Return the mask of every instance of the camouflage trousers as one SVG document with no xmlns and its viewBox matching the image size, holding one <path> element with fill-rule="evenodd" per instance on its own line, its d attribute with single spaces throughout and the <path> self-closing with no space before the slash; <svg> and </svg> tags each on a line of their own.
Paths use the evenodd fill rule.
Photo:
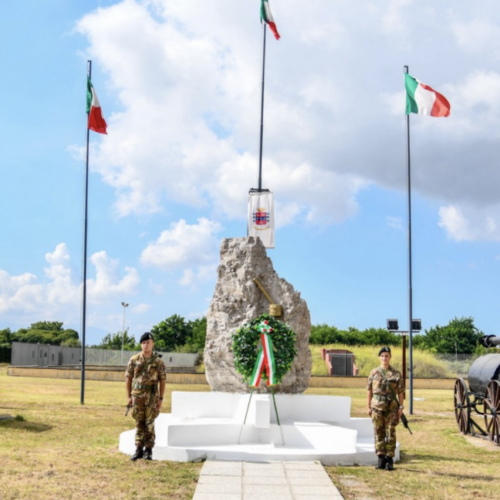
<svg viewBox="0 0 500 500">
<path fill-rule="evenodd" d="M 396 427 L 399 423 L 398 412 L 398 407 L 392 408 L 386 416 L 386 408 L 380 409 L 372 409 L 372 421 L 374 426 L 375 444 L 375 450 L 377 455 L 385 455 L 389 457 L 394 457 L 396 446 Z"/>
<path fill-rule="evenodd" d="M 135 441 L 136 447 L 143 447 L 153 448 L 155 443 L 155 431 L 154 422 L 159 413 L 157 406 L 158 400 L 156 396 L 149 393 L 138 396 L 134 396 L 133 401 L 132 417 L 136 420 L 136 430 Z"/>
</svg>

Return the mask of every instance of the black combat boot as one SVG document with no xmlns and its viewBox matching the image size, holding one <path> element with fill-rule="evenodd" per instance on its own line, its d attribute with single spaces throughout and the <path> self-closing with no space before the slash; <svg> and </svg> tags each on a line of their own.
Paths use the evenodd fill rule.
<svg viewBox="0 0 500 500">
<path fill-rule="evenodd" d="M 375 468 L 378 469 L 385 469 L 386 467 L 386 456 L 382 455 L 378 455 L 378 463 Z"/>
<path fill-rule="evenodd" d="M 144 451 L 142 446 L 138 446 L 135 453 L 130 460 L 135 461 L 144 457 Z"/>
<path fill-rule="evenodd" d="M 391 457 L 387 457 L 386 460 L 386 464 L 385 466 L 386 470 L 390 471 L 394 470 L 393 458 Z"/>
<path fill-rule="evenodd" d="M 152 460 L 152 448 L 148 447 L 145 448 L 144 456 L 145 460 Z"/>
</svg>

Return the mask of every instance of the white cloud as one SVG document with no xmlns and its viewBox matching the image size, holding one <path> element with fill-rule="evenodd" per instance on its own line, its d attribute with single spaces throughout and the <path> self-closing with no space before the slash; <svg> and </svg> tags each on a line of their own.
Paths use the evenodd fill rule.
<svg viewBox="0 0 500 500">
<path fill-rule="evenodd" d="M 487 19 L 475 19 L 468 22 L 463 22 L 457 21 L 452 24 L 451 29 L 459 46 L 467 52 L 474 54 L 479 54 L 483 57 L 486 55 L 498 60 L 500 57 L 500 26 Z"/>
<path fill-rule="evenodd" d="M 466 64 L 463 57 L 484 50 L 488 40 L 500 47 L 498 12 L 489 1 L 490 18 L 470 14 L 482 11 L 461 0 L 445 9 L 431 0 L 348 3 L 312 0 L 305 5 L 298 0 L 281 1 L 272 5 L 283 40 L 268 40 L 267 57 L 263 185 L 275 192 L 279 227 L 299 220 L 322 224 L 340 223 L 358 212 L 357 194 L 372 183 L 391 189 L 405 190 L 405 152 L 403 62 L 415 61 L 410 72 L 445 95 L 452 104 L 451 118 L 439 120 L 427 117 L 411 117 L 413 189 L 423 197 L 437 199 L 457 207 L 476 204 L 485 207 L 496 203 L 496 187 L 500 182 L 500 170 L 496 168 L 497 144 L 500 137 L 500 74 L 492 67 L 481 66 L 475 56 Z M 176 1 L 166 0 L 125 0 L 110 7 L 101 8 L 81 19 L 76 30 L 88 39 L 88 54 L 105 75 L 109 91 L 119 101 L 120 111 L 108 115 L 109 133 L 96 147 L 93 166 L 116 193 L 115 209 L 120 216 L 167 211 L 171 202 L 203 210 L 208 219 L 245 218 L 247 189 L 257 186 L 261 53 L 261 30 L 253 3 L 218 0 L 215 5 L 205 0 Z M 191 282 L 196 271 L 189 267 L 180 281 Z M 101 97 L 105 114 L 107 101 Z"/>
<path fill-rule="evenodd" d="M 260 86 L 260 27 L 258 23 L 240 23 L 256 7 L 220 0 L 217 12 L 205 2 L 165 2 L 167 1 L 142 2 L 126 1 L 86 16 L 78 24 L 77 29 L 89 39 L 89 55 L 107 72 L 110 86 L 120 99 L 124 110 L 109 117 L 109 133 L 98 147 L 94 166 L 105 182 L 114 187 L 117 193 L 116 210 L 121 215 L 162 211 L 167 200 L 207 209 L 228 218 L 244 218 L 246 213 L 246 192 L 257 183 Z M 266 91 L 265 186 L 277 192 L 282 206 L 301 204 L 301 215 L 313 221 L 340 221 L 356 212 L 354 196 L 364 184 L 356 174 L 345 171 L 336 174 L 333 160 L 317 159 L 331 141 L 323 134 L 335 134 L 344 128 L 343 122 L 335 122 L 332 117 L 345 115 L 344 91 L 329 74 L 303 70 L 299 77 L 291 67 L 287 68 L 275 54 L 268 68 L 282 74 L 285 85 L 277 85 L 271 74 Z M 312 178 L 330 182 L 340 181 L 343 193 L 332 196 L 315 192 L 318 181 L 305 185 L 288 179 L 300 178 L 306 162 Z M 331 37 L 332 32 L 347 35 L 334 15 L 321 20 L 323 32 Z M 314 50 L 325 45 L 318 38 L 305 35 L 319 32 L 301 27 L 298 34 Z M 322 50 L 342 50 L 337 42 Z M 321 12 L 322 2 L 315 2 L 312 8 Z M 281 46 L 269 46 L 269 57 Z M 283 14 L 288 17 L 291 13 L 282 6 Z M 308 57 L 301 48 L 300 60 Z M 295 39 L 297 47 L 304 43 Z"/>
<path fill-rule="evenodd" d="M 211 221 L 205 218 L 199 218 L 197 224 L 188 225 L 184 219 L 171 224 L 171 228 L 162 232 L 156 241 L 149 244 L 143 251 L 141 255 L 141 263 L 145 265 L 154 266 L 170 272 L 180 270 L 184 271 L 179 283 L 184 286 L 193 285 L 197 282 L 213 278 L 218 256 L 219 239 L 215 235 L 222 230 L 222 226 L 217 222 Z"/>
<path fill-rule="evenodd" d="M 381 16 L 382 26 L 385 32 L 389 35 L 400 34 L 408 31 L 408 26 L 405 15 L 407 11 L 407 7 L 413 3 L 412 0 L 391 0 L 386 7 Z"/>
<path fill-rule="evenodd" d="M 486 209 L 471 208 L 461 208 L 451 205 L 440 207 L 439 212 L 440 219 L 438 224 L 445 230 L 449 238 L 458 241 L 500 241 L 500 206 Z"/>
<path fill-rule="evenodd" d="M 392 228 L 398 230 L 403 231 L 403 220 L 401 217 L 387 216 L 386 218 L 387 222 L 387 225 Z"/>
<path fill-rule="evenodd" d="M 140 280 L 139 275 L 136 269 L 131 267 L 125 267 L 125 276 L 120 279 L 119 264 L 118 260 L 109 258 L 105 251 L 100 251 L 92 255 L 90 259 L 95 268 L 96 278 L 87 280 L 87 285 L 90 301 L 95 303 L 115 297 L 119 298 L 135 292 Z"/>
<path fill-rule="evenodd" d="M 143 314 L 147 312 L 151 309 L 151 304 L 141 303 L 132 308 L 131 312 L 134 314 Z"/>
<path fill-rule="evenodd" d="M 69 253 L 65 244 L 61 242 L 52 253 L 46 253 L 45 258 L 48 264 L 44 271 L 45 277 L 39 279 L 36 275 L 27 273 L 17 276 L 10 276 L 5 270 L 0 270 L 0 313 L 7 315 L 21 314 L 35 321 L 45 318 L 56 318 L 60 320 L 76 323 L 80 315 L 82 287 L 71 266 Z M 118 261 L 109 258 L 105 252 L 99 252 L 92 255 L 90 260 L 94 266 L 96 277 L 87 280 L 87 297 L 88 303 L 95 311 L 95 306 L 105 305 L 125 294 L 135 294 L 139 281 L 138 272 L 133 268 L 125 268 L 125 275 L 121 279 L 118 270 Z"/>
</svg>

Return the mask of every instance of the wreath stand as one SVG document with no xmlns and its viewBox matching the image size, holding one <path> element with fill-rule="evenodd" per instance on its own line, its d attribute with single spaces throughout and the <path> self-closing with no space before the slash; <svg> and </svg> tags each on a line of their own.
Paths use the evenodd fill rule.
<svg viewBox="0 0 500 500">
<path fill-rule="evenodd" d="M 282 441 L 281 445 L 285 447 L 283 432 L 280 421 L 277 406 L 273 387 L 271 385 L 271 393 L 273 401 L 273 406 L 274 406 L 277 423 L 279 427 Z M 241 437 L 247 418 L 250 405 L 254 390 L 254 387 L 252 387 L 249 398 L 243 423 L 240 431 L 238 440 L 238 444 L 241 444 Z"/>
<path fill-rule="evenodd" d="M 254 278 L 253 281 L 258 287 L 270 303 L 269 308 L 269 315 L 273 317 L 277 317 L 282 316 L 282 307 L 274 303 L 274 302 L 263 286 L 257 278 Z M 282 446 L 285 445 L 283 433 L 278 412 L 274 390 L 273 385 L 270 386 L 277 423 L 279 427 L 282 441 Z M 252 386 L 248 403 L 243 423 L 239 435 L 238 444 L 240 444 L 242 432 L 247 420 L 248 413 L 250 406 L 254 390 L 254 386 Z"/>
</svg>

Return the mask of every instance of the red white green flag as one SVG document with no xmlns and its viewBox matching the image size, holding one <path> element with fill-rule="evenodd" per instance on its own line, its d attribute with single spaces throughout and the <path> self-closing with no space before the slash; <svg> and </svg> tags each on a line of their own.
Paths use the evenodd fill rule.
<svg viewBox="0 0 500 500">
<path fill-rule="evenodd" d="M 262 345 L 259 351 L 258 355 L 250 381 L 250 386 L 254 387 L 258 387 L 260 383 L 264 369 L 266 370 L 267 386 L 274 386 L 276 383 L 276 365 L 273 350 L 272 340 L 270 335 L 273 331 L 273 328 L 269 325 L 267 320 L 264 320 L 257 326 L 261 333 L 261 339 Z"/>
<path fill-rule="evenodd" d="M 88 128 L 93 131 L 99 133 L 103 134 L 107 134 L 107 125 L 102 115 L 100 103 L 93 86 L 89 78 L 88 77 L 87 92 L 87 104 L 88 124 Z"/>
<path fill-rule="evenodd" d="M 269 27 L 273 33 L 276 39 L 279 40 L 280 38 L 278 31 L 271 12 L 268 0 L 261 0 L 261 21 L 265 22 Z"/>
<path fill-rule="evenodd" d="M 450 114 L 451 106 L 447 99 L 442 95 L 413 77 L 406 73 L 405 76 L 406 98 L 406 114 L 414 113 L 436 117 L 448 117 Z"/>
</svg>

